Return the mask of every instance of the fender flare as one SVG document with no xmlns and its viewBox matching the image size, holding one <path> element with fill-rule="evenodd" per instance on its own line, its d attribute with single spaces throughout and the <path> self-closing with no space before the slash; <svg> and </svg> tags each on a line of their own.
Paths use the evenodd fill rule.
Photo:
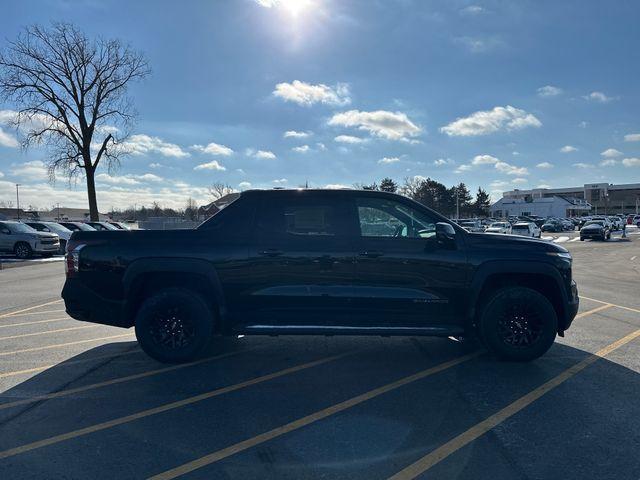
<svg viewBox="0 0 640 480">
<path fill-rule="evenodd" d="M 564 288 L 562 278 L 559 272 L 552 264 L 540 261 L 526 260 L 511 261 L 509 260 L 497 260 L 487 262 L 480 265 L 476 270 L 472 278 L 470 288 L 471 295 L 469 307 L 469 319 L 474 319 L 476 314 L 476 305 L 478 304 L 480 293 L 488 278 L 493 275 L 500 274 L 532 274 L 543 275 L 553 279 L 555 288 L 559 291 L 562 299 L 562 311 L 560 316 L 562 317 L 566 314 L 565 310 L 568 300 L 566 289 Z M 565 318 L 558 318 L 559 321 L 563 322 Z"/>
<path fill-rule="evenodd" d="M 158 257 L 154 258 L 146 258 L 133 261 L 127 268 L 123 277 L 122 283 L 125 294 L 126 311 L 131 314 L 130 310 L 132 303 L 129 293 L 136 280 L 142 275 L 153 273 L 175 273 L 197 275 L 204 277 L 206 280 L 206 285 L 212 292 L 215 303 L 214 307 L 221 320 L 223 325 L 227 317 L 227 310 L 221 283 L 218 275 L 215 269 L 210 263 L 205 260 L 189 258 L 169 258 Z"/>
</svg>

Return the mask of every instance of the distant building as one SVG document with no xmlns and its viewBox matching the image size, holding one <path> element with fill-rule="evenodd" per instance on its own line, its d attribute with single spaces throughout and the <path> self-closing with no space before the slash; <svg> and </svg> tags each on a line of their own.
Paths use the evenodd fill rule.
<svg viewBox="0 0 640 480">
<path fill-rule="evenodd" d="M 585 184 L 581 187 L 573 187 L 552 189 L 542 188 L 526 190 L 517 190 L 503 192 L 503 198 L 529 200 L 539 198 L 548 198 L 556 196 L 567 198 L 581 199 L 589 203 L 593 208 L 593 213 L 638 213 L 640 205 L 640 183 L 615 185 L 606 183 L 595 183 L 591 184 Z"/>
<path fill-rule="evenodd" d="M 541 197 L 511 198 L 506 196 L 493 204 L 490 208 L 490 213 L 492 217 L 499 218 L 505 218 L 511 216 L 518 216 L 523 215 L 527 216 L 554 217 L 568 217 L 579 216 L 591 212 L 591 205 L 582 199 L 561 197 L 562 196 Z"/>
<path fill-rule="evenodd" d="M 26 211 L 22 209 L 12 208 L 8 208 L 2 207 L 0 210 L 0 220 L 4 220 L 29 219 L 33 220 L 38 218 L 38 212 L 30 211 Z"/>
<path fill-rule="evenodd" d="M 89 209 L 74 208 L 61 207 L 51 209 L 53 210 L 40 212 L 40 219 L 44 221 L 55 221 L 59 220 L 76 221 L 86 221 L 90 219 Z M 109 216 L 105 214 L 99 213 L 99 221 L 109 220 Z"/>
</svg>

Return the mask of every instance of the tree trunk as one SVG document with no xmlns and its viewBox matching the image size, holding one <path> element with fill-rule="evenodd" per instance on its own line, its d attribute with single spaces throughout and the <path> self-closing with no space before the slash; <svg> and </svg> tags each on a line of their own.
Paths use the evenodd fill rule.
<svg viewBox="0 0 640 480">
<path fill-rule="evenodd" d="M 95 177 L 94 179 L 95 171 L 91 168 L 86 168 L 86 174 L 87 188 L 90 218 L 91 221 L 99 221 L 99 216 L 96 196 L 95 183 Z"/>
</svg>

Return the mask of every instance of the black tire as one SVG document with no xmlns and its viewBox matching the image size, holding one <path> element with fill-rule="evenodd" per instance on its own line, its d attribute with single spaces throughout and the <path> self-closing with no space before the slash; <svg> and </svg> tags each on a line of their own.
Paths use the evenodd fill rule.
<svg viewBox="0 0 640 480">
<path fill-rule="evenodd" d="M 14 252 L 17 258 L 24 259 L 28 259 L 33 256 L 33 252 L 31 247 L 28 243 L 24 242 L 18 242 L 14 247 Z"/>
<path fill-rule="evenodd" d="M 585 239 L 581 237 L 580 240 L 580 241 L 584 241 Z"/>
<path fill-rule="evenodd" d="M 190 290 L 176 287 L 164 289 L 144 301 L 137 313 L 135 320 L 135 330 L 137 339 L 142 349 L 151 357 L 163 363 L 183 363 L 198 359 L 205 351 L 211 342 L 213 333 L 213 314 L 202 296 Z"/>
<path fill-rule="evenodd" d="M 479 323 L 479 331 L 484 343 L 490 351 L 501 359 L 513 361 L 529 361 L 537 358 L 544 354 L 553 344 L 556 336 L 558 322 L 555 310 L 548 299 L 540 293 L 529 288 L 516 286 L 502 288 L 494 293 L 481 311 Z"/>
</svg>

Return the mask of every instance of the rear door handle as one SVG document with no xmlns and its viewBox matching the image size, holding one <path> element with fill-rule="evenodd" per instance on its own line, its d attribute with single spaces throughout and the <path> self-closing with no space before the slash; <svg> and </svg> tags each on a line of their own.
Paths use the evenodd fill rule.
<svg viewBox="0 0 640 480">
<path fill-rule="evenodd" d="M 274 249 L 267 249 L 260 251 L 259 254 L 265 256 L 274 257 L 278 256 L 283 255 L 284 252 L 282 250 Z"/>
<path fill-rule="evenodd" d="M 379 251 L 364 251 L 359 253 L 360 256 L 371 258 L 375 258 L 380 257 L 384 255 L 383 252 Z"/>
</svg>

